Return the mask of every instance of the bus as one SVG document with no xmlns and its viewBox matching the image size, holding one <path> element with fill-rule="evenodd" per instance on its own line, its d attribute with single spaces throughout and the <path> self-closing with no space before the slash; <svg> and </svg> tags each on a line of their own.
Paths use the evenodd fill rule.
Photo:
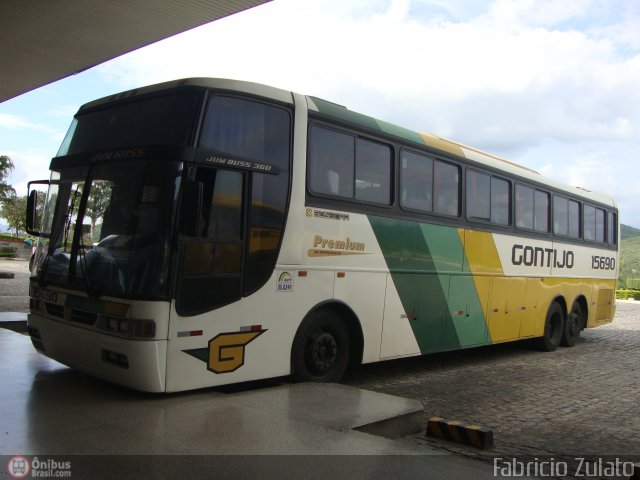
<svg viewBox="0 0 640 480">
<path fill-rule="evenodd" d="M 545 351 L 576 344 L 583 329 L 612 322 L 619 257 L 618 209 L 609 196 L 556 182 L 529 169 L 436 135 L 419 133 L 368 117 L 326 100 L 244 81 L 191 78 L 140 88 L 87 103 L 79 109 L 50 167 L 51 179 L 30 184 L 27 218 L 29 233 L 39 236 L 30 282 L 29 334 L 36 350 L 79 371 L 140 391 L 173 392 L 290 375 L 301 381 L 337 382 L 350 365 L 528 339 Z"/>
</svg>

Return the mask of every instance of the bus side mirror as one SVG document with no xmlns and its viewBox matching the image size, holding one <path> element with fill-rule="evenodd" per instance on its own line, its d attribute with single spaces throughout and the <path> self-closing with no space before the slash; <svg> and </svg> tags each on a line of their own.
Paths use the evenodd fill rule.
<svg viewBox="0 0 640 480">
<path fill-rule="evenodd" d="M 202 183 L 191 180 L 183 182 L 179 216 L 180 234 L 188 236 L 197 236 L 199 233 L 202 213 L 203 187 Z"/>
<path fill-rule="evenodd" d="M 41 232 L 34 229 L 37 222 L 37 217 L 38 203 L 40 199 L 38 195 L 38 191 L 30 189 L 32 184 L 49 185 L 49 181 L 45 180 L 40 180 L 38 181 L 33 181 L 28 183 L 28 190 L 29 192 L 27 200 L 26 217 L 25 229 L 28 234 L 39 237 L 43 236 Z"/>
</svg>

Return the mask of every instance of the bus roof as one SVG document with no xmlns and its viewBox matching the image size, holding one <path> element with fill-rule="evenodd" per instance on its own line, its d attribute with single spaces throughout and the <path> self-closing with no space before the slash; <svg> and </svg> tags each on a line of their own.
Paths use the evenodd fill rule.
<svg viewBox="0 0 640 480">
<path fill-rule="evenodd" d="M 137 96 L 185 86 L 192 86 L 219 89 L 244 93 L 261 97 L 269 98 L 282 103 L 294 104 L 292 92 L 269 86 L 257 83 L 230 79 L 224 79 L 199 77 L 181 79 L 160 83 L 126 91 L 95 100 L 82 105 L 78 113 L 115 101 L 121 100 Z"/>
<path fill-rule="evenodd" d="M 347 124 L 381 133 L 446 153 L 515 176 L 602 204 L 615 207 L 615 201 L 608 195 L 565 184 L 546 177 L 533 170 L 485 152 L 433 134 L 414 131 L 352 111 L 341 105 L 312 96 L 306 96 L 308 109 Z M 127 91 L 98 99 L 82 106 L 78 113 L 112 102 L 136 96 L 184 86 L 194 86 L 219 89 L 244 93 L 274 100 L 282 103 L 294 104 L 294 96 L 292 92 L 257 83 L 228 79 L 206 78 L 187 78 L 157 84 Z"/>
</svg>

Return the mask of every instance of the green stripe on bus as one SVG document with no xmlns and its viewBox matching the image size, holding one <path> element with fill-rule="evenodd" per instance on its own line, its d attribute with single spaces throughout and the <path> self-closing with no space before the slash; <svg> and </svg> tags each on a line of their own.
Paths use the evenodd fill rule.
<svg viewBox="0 0 640 480">
<path fill-rule="evenodd" d="M 425 143 L 423 139 L 419 134 L 415 132 L 383 121 L 377 120 L 378 127 L 382 132 L 402 138 L 422 145 Z"/>
<path fill-rule="evenodd" d="M 403 220 L 376 217 L 370 216 L 370 221 L 381 248 L 395 286 L 406 313 L 414 317 L 410 324 L 422 353 L 454 349 L 490 343 L 485 314 L 472 276 L 468 267 L 463 244 L 456 228 Z"/>
<path fill-rule="evenodd" d="M 315 97 L 310 97 L 314 102 L 320 113 L 341 121 L 361 126 L 376 131 L 382 132 L 417 143 L 421 145 L 425 143 L 423 139 L 417 132 L 376 119 L 372 117 L 352 111 L 343 106 Z"/>
<path fill-rule="evenodd" d="M 448 285 L 442 283 L 420 223 L 387 218 L 369 217 L 370 221 L 406 313 L 414 316 L 410 324 L 420 349 L 422 353 L 461 348 L 447 303 Z"/>
<path fill-rule="evenodd" d="M 460 347 L 485 344 L 487 340 L 487 327 L 484 312 L 472 276 L 462 272 L 470 272 L 466 260 L 463 244 L 456 228 L 422 223 L 420 227 L 430 250 L 444 290 L 448 292 L 447 297 L 448 309 L 451 315 L 451 326 L 456 332 L 445 331 L 445 337 L 456 335 Z"/>
</svg>

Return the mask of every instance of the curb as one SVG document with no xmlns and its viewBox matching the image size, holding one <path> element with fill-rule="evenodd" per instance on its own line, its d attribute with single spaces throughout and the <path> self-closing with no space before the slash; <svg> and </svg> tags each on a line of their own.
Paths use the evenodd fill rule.
<svg viewBox="0 0 640 480">
<path fill-rule="evenodd" d="M 27 322 L 25 321 L 9 321 L 5 322 L 0 320 L 0 328 L 3 329 L 10 330 L 15 332 L 24 334 L 28 333 Z"/>
<path fill-rule="evenodd" d="M 427 436 L 435 437 L 483 449 L 487 449 L 493 447 L 493 430 L 476 424 L 468 424 L 458 421 L 452 421 L 439 417 L 431 417 L 427 423 Z"/>
</svg>

